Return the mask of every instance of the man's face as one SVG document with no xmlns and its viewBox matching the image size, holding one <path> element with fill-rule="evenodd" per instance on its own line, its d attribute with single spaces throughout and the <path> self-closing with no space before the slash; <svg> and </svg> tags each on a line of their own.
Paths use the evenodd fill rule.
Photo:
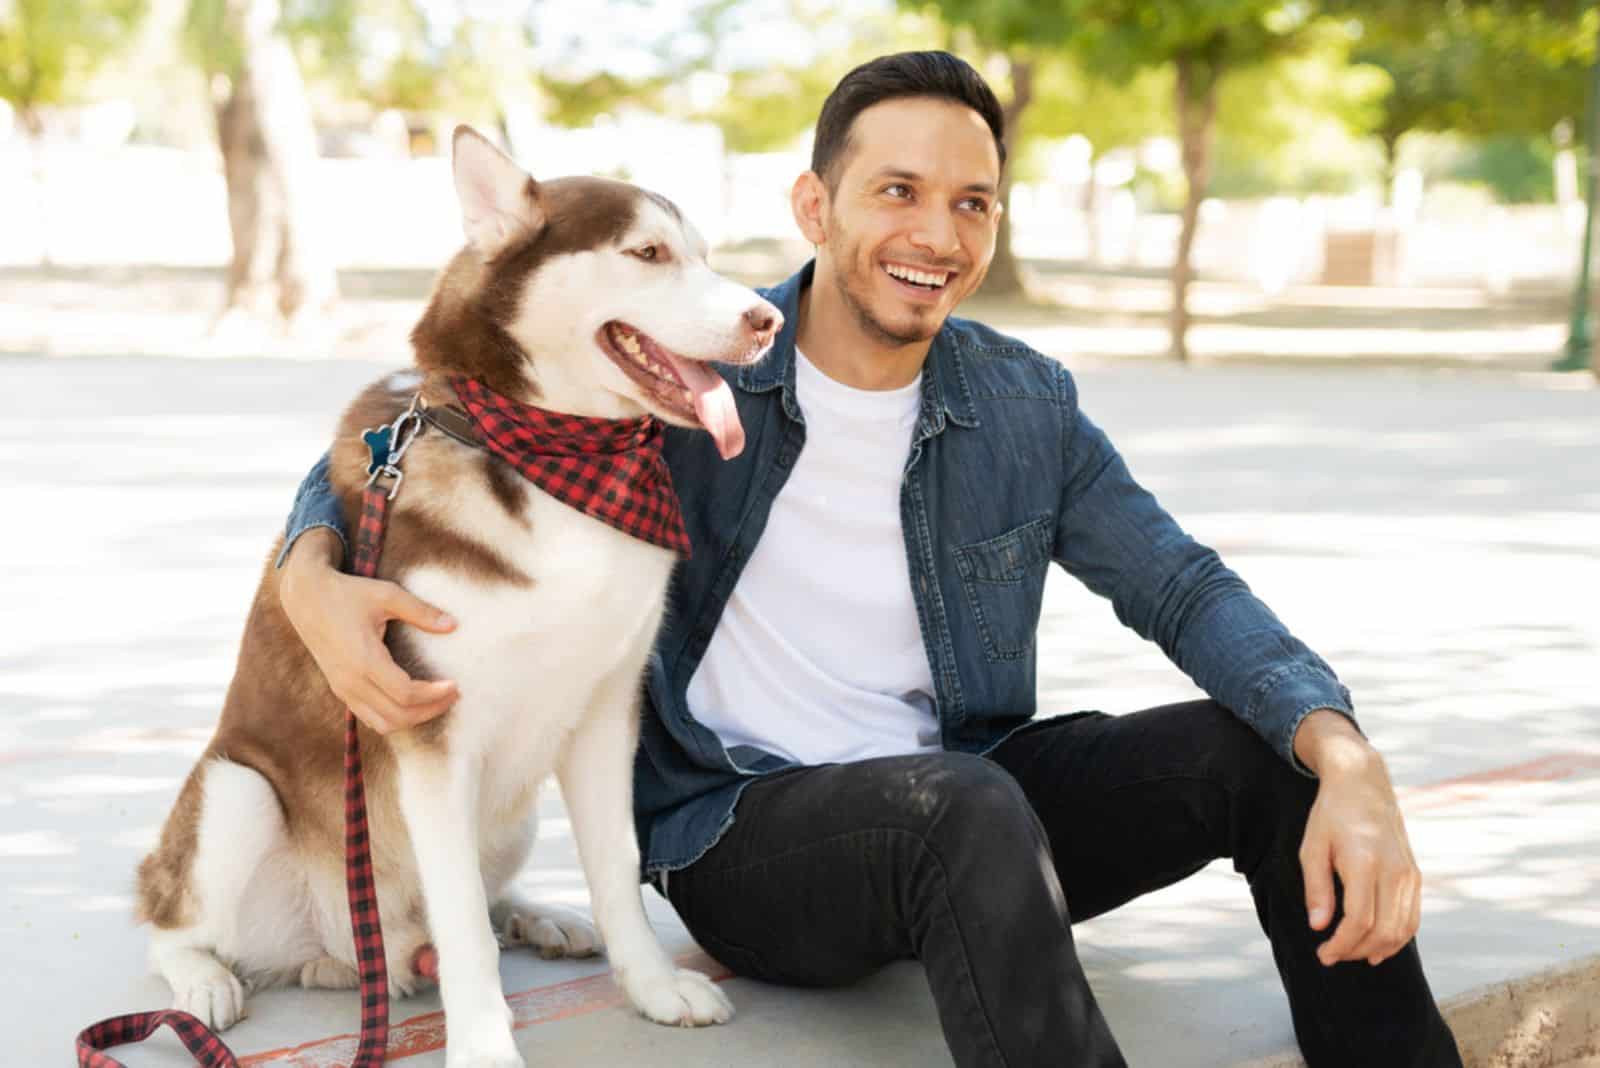
<svg viewBox="0 0 1600 1068">
<path fill-rule="evenodd" d="M 834 192 L 829 198 L 825 248 L 837 287 L 862 329 L 886 345 L 907 345 L 931 339 L 954 308 L 979 285 L 992 259 L 998 223 L 999 157 L 991 130 L 976 111 L 945 99 L 902 98 L 876 104 L 856 116 Z"/>
</svg>

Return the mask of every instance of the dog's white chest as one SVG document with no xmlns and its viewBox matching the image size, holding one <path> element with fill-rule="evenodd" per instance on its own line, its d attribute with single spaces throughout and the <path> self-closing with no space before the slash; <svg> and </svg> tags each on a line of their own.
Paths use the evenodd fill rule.
<svg viewBox="0 0 1600 1068">
<path fill-rule="evenodd" d="M 471 505 L 452 514 L 452 526 L 492 547 L 530 582 L 523 584 L 495 581 L 441 564 L 418 567 L 402 580 L 416 593 L 454 615 L 459 625 L 449 636 L 417 635 L 424 659 L 440 676 L 454 679 L 474 708 L 499 709 L 520 719 L 533 715 L 553 726 L 582 710 L 598 684 L 618 672 L 640 671 L 660 619 L 666 586 L 675 558 L 671 552 L 623 533 L 531 488 L 522 517 L 513 518 L 485 493 L 473 494 Z"/>
</svg>

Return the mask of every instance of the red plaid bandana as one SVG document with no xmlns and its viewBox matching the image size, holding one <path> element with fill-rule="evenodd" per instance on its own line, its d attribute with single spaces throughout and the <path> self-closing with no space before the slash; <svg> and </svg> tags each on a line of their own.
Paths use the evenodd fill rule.
<svg viewBox="0 0 1600 1068">
<path fill-rule="evenodd" d="M 542 490 L 569 505 L 629 535 L 689 557 L 691 548 L 669 472 L 661 455 L 663 428 L 652 416 L 626 420 L 601 419 L 557 413 L 507 400 L 471 378 L 455 376 L 449 380 L 488 448 Z"/>
</svg>

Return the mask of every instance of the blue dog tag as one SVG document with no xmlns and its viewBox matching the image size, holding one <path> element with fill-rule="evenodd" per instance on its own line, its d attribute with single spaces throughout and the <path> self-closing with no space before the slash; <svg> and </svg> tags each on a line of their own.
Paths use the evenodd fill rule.
<svg viewBox="0 0 1600 1068">
<path fill-rule="evenodd" d="M 362 438 L 369 450 L 370 460 L 367 474 L 372 475 L 388 464 L 391 453 L 392 425 L 363 431 Z"/>
</svg>

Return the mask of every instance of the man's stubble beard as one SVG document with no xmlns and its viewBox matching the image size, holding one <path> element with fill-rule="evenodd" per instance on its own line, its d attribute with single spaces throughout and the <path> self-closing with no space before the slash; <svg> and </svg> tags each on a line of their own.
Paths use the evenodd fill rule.
<svg viewBox="0 0 1600 1068">
<path fill-rule="evenodd" d="M 874 314 L 869 304 L 850 290 L 850 275 L 834 270 L 834 287 L 863 333 L 879 342 L 896 348 L 927 340 L 939 333 L 939 326 L 945 325 L 942 319 L 925 328 L 916 328 L 910 333 L 903 333 L 887 325 Z M 854 256 L 838 261 L 854 265 Z"/>
</svg>

